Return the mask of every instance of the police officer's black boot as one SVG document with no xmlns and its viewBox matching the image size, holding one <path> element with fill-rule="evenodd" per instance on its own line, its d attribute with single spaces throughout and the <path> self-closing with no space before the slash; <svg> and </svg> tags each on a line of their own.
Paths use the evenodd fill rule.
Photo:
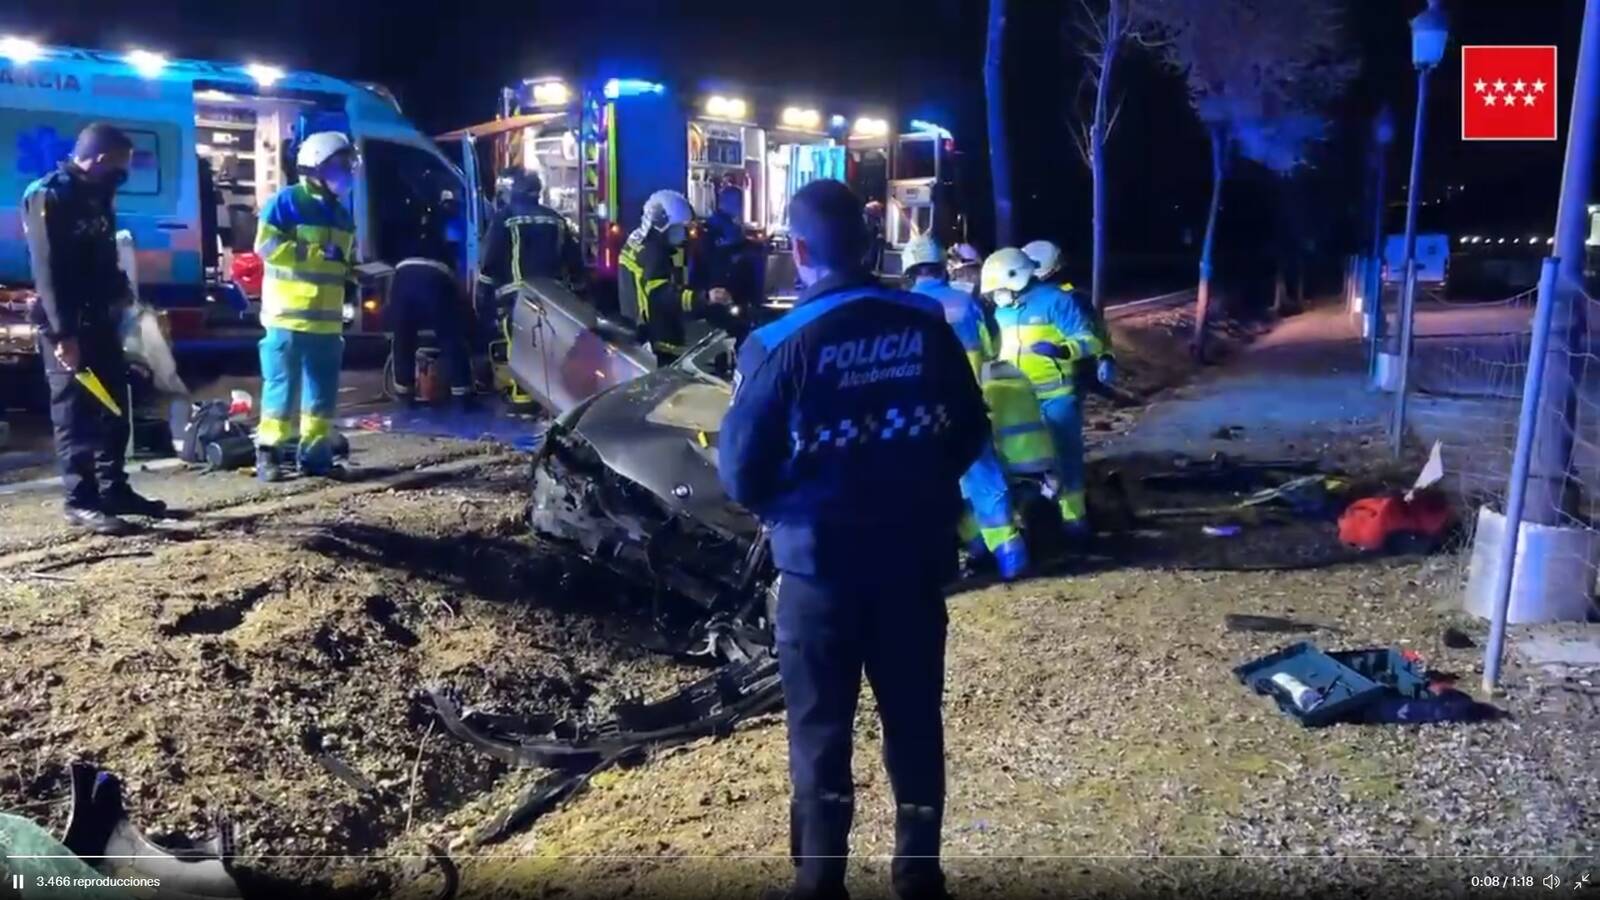
<svg viewBox="0 0 1600 900">
<path fill-rule="evenodd" d="M 112 514 L 100 509 L 67 505 L 64 509 L 64 516 L 69 525 L 75 528 L 101 535 L 114 536 L 122 536 L 134 533 L 136 529 L 129 523 Z"/>
<path fill-rule="evenodd" d="M 896 844 L 891 876 L 894 891 L 899 900 L 949 900 L 939 859 L 942 812 L 935 807 L 899 803 L 896 813 Z"/>
<path fill-rule="evenodd" d="M 143 496 L 134 491 L 126 482 L 119 482 L 101 491 L 101 510 L 114 515 L 132 515 L 156 518 L 166 515 L 168 508 L 165 502 Z"/>
<path fill-rule="evenodd" d="M 282 478 L 282 472 L 276 448 L 268 447 L 256 447 L 256 478 L 263 483 L 279 482 Z"/>
</svg>

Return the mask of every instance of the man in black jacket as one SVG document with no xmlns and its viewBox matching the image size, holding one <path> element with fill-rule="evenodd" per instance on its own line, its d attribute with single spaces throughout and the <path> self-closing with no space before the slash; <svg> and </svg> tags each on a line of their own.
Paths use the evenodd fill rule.
<svg viewBox="0 0 1600 900">
<path fill-rule="evenodd" d="M 126 417 L 113 413 L 83 382 L 97 379 L 118 405 L 127 406 L 127 367 L 121 344 L 120 319 L 132 291 L 118 264 L 113 196 L 126 178 L 133 150 L 130 138 L 116 127 L 96 122 L 80 132 L 70 158 L 28 188 L 23 197 L 23 217 L 37 298 L 29 317 L 39 330 L 39 347 L 51 393 L 51 410 L 57 454 L 61 462 L 67 522 L 98 534 L 121 535 L 135 530 L 118 515 L 161 516 L 166 504 L 140 496 L 130 488 L 123 465 L 130 430 Z"/>
</svg>

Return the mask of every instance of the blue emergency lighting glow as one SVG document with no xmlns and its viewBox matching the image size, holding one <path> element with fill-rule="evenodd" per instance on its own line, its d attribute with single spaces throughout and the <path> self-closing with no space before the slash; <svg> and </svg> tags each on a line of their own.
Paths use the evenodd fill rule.
<svg viewBox="0 0 1600 900">
<path fill-rule="evenodd" d="M 847 118 L 844 115 L 836 114 L 830 117 L 830 125 L 834 128 L 842 128 L 846 126 L 847 122 Z"/>
<path fill-rule="evenodd" d="M 949 131 L 938 125 L 924 120 L 914 120 L 910 123 L 912 130 L 934 134 L 944 139 L 952 139 L 952 135 Z"/>
<path fill-rule="evenodd" d="M 608 99 L 614 99 L 625 96 L 635 96 L 652 93 L 657 94 L 664 93 L 664 85 L 640 79 L 613 79 L 607 81 L 603 87 L 603 95 Z"/>
<path fill-rule="evenodd" d="M 129 52 L 126 56 L 126 61 L 140 74 L 145 77 L 157 77 L 167 65 L 168 61 L 166 57 L 160 54 L 140 49 L 136 49 Z"/>
</svg>

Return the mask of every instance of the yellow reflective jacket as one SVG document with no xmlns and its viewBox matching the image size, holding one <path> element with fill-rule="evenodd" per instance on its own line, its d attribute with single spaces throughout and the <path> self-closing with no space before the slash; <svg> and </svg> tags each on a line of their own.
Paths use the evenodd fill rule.
<svg viewBox="0 0 1600 900">
<path fill-rule="evenodd" d="M 262 326 L 311 333 L 339 334 L 342 330 L 346 284 L 352 276 L 355 241 L 354 219 L 337 198 L 319 193 L 303 183 L 281 190 L 267 202 L 259 226 L 254 249 L 264 264 L 261 309 Z"/>
</svg>

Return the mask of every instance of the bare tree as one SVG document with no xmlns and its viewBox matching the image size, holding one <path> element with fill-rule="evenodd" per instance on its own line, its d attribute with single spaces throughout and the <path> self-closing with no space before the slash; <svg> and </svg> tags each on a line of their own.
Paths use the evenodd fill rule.
<svg viewBox="0 0 1600 900">
<path fill-rule="evenodd" d="M 1156 46 L 1144 32 L 1148 24 L 1136 0 L 1106 0 L 1098 6 L 1096 0 L 1078 0 L 1082 11 L 1075 24 L 1079 36 L 1078 47 L 1087 64 L 1077 95 L 1092 94 L 1092 111 L 1086 116 L 1079 116 L 1075 124 L 1077 148 L 1092 177 L 1092 213 L 1091 302 L 1096 311 L 1104 309 L 1104 263 L 1107 247 L 1107 188 L 1105 144 L 1123 106 L 1120 97 L 1114 104 L 1109 100 L 1114 64 L 1124 43 L 1131 40 L 1145 46 Z"/>
<path fill-rule="evenodd" d="M 1013 163 L 1007 131 L 1004 72 L 1007 0 L 989 0 L 984 75 L 988 140 L 995 211 L 995 227 L 997 246 L 1012 246 L 1015 226 L 1013 204 Z"/>
<path fill-rule="evenodd" d="M 1163 46 L 1163 59 L 1185 75 L 1194 107 L 1211 138 L 1213 189 L 1199 266 L 1195 330 L 1191 348 L 1196 359 L 1204 361 L 1206 330 L 1210 309 L 1216 225 L 1228 163 L 1237 142 L 1273 144 L 1278 140 L 1264 138 L 1263 123 L 1283 121 L 1322 104 L 1343 89 L 1355 67 L 1341 58 L 1343 0 L 1147 0 L 1151 14 L 1161 22 L 1168 36 Z"/>
</svg>

